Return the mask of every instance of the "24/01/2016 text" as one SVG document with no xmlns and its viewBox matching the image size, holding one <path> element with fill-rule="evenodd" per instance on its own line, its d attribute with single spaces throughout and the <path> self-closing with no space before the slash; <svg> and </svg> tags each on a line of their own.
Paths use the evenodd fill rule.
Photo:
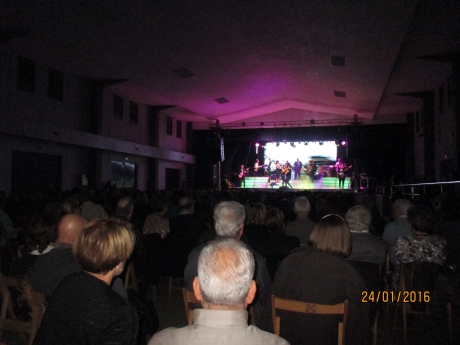
<svg viewBox="0 0 460 345">
<path fill-rule="evenodd" d="M 362 291 L 362 303 L 376 303 L 380 302 L 387 303 L 397 303 L 401 302 L 405 303 L 422 302 L 430 302 L 430 291 L 400 291 L 396 292 L 392 291 Z"/>
</svg>

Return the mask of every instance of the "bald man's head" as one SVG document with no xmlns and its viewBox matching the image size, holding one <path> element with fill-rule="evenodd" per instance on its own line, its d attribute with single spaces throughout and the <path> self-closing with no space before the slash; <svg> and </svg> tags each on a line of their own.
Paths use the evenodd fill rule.
<svg viewBox="0 0 460 345">
<path fill-rule="evenodd" d="M 63 243 L 72 244 L 77 237 L 81 230 L 83 229 L 87 222 L 85 218 L 80 215 L 76 214 L 67 214 L 60 219 L 58 226 L 58 242 Z"/>
</svg>

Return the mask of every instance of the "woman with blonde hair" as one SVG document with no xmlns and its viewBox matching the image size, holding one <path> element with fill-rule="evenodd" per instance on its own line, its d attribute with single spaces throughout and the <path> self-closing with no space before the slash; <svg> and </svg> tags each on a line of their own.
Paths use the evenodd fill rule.
<svg viewBox="0 0 460 345">
<path fill-rule="evenodd" d="M 272 290 L 277 297 L 297 300 L 320 304 L 337 304 L 349 300 L 349 310 L 345 333 L 347 344 L 367 344 L 370 339 L 369 310 L 369 303 L 363 303 L 363 291 L 366 291 L 366 285 L 358 271 L 343 259 L 351 254 L 351 237 L 347 224 L 344 219 L 337 215 L 333 214 L 324 217 L 317 223 L 310 237 L 309 246 L 291 254 L 281 263 L 273 281 Z M 309 343 L 316 344 L 331 344 L 337 342 L 337 319 L 327 315 L 311 315 L 291 313 L 282 316 L 283 322 L 286 326 L 281 328 L 281 336 L 287 340 L 293 345 Z"/>
<path fill-rule="evenodd" d="M 135 237 L 128 223 L 117 219 L 100 219 L 89 222 L 81 232 L 73 245 L 73 252 L 76 259 L 82 267 L 83 271 L 75 273 L 65 278 L 58 286 L 51 297 L 40 328 L 33 344 L 107 344 L 130 345 L 136 343 L 137 331 L 137 320 L 134 309 L 129 302 L 121 297 L 110 288 L 111 281 L 122 272 L 126 261 L 132 253 L 134 247 Z"/>
</svg>

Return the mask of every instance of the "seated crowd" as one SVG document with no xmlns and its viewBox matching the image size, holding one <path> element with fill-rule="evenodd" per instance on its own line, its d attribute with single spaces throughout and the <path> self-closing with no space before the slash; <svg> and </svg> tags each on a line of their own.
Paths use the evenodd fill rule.
<svg viewBox="0 0 460 345">
<path fill-rule="evenodd" d="M 458 266 L 460 262 L 460 198 L 450 192 L 431 200 L 427 198 L 415 204 L 399 197 L 377 209 L 375 195 L 338 192 L 234 191 L 121 191 L 113 188 L 97 191 L 76 189 L 60 194 L 51 192 L 27 198 L 0 192 L 1 274 L 28 280 L 36 291 L 44 294 L 48 301 L 43 319 L 34 343 L 73 344 L 145 344 L 152 334 L 151 344 L 177 344 L 210 343 L 221 337 L 228 344 L 331 344 L 337 342 L 337 319 L 326 316 L 282 314 L 281 337 L 273 335 L 271 296 L 319 304 L 337 304 L 348 300 L 348 314 L 345 332 L 346 344 L 370 344 L 371 326 L 381 305 L 362 303 L 362 292 L 384 290 L 384 266 L 392 265 L 392 274 L 388 278 L 390 289 L 398 289 L 399 266 L 409 263 L 430 263 L 430 278 L 425 288 L 432 292 L 434 318 L 444 319 L 442 305 L 449 301 L 455 314 L 460 315 Z M 201 304 L 193 313 L 194 325 L 179 329 L 170 328 L 157 333 L 158 320 L 152 307 L 147 321 L 143 304 L 148 302 L 144 291 L 160 277 L 183 278 L 186 288 L 194 292 Z M 139 284 L 139 293 L 128 291 L 123 287 L 124 269 L 133 260 Z M 27 305 L 21 304 L 21 290 L 12 293 L 18 318 L 28 320 Z"/>
</svg>

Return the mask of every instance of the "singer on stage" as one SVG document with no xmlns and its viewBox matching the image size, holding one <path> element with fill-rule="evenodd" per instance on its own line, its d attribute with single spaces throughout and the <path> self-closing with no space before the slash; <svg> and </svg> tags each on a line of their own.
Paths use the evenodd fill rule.
<svg viewBox="0 0 460 345">
<path fill-rule="evenodd" d="M 289 188 L 292 188 L 292 185 L 290 184 L 291 174 L 291 166 L 289 162 L 287 160 L 283 167 L 281 171 L 283 182 L 283 186 L 289 186 Z"/>
</svg>

